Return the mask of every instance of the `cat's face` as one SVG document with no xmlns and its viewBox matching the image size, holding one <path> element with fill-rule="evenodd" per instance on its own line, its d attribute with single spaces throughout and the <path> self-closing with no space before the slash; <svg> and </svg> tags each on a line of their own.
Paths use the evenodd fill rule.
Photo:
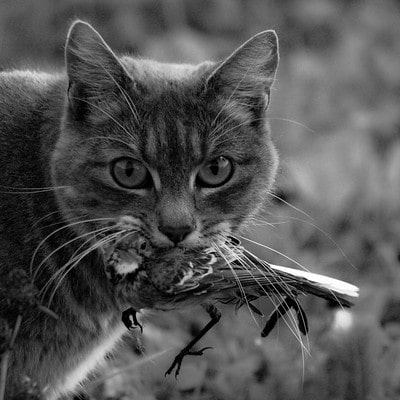
<svg viewBox="0 0 400 400">
<path fill-rule="evenodd" d="M 197 66 L 164 64 L 129 58 L 117 59 L 98 34 L 89 25 L 78 22 L 71 29 L 67 44 L 66 53 L 69 87 L 61 133 L 52 161 L 54 185 L 69 186 L 66 190 L 58 191 L 58 201 L 67 221 L 87 219 L 93 222 L 75 225 L 81 235 L 116 225 L 120 231 L 135 231 L 155 247 L 183 246 L 188 247 L 206 246 L 228 232 L 239 229 L 244 221 L 260 207 L 272 186 L 277 168 L 276 152 L 271 142 L 265 117 L 265 113 L 278 59 L 276 36 L 271 30 L 255 36 L 225 61 L 219 64 L 207 63 Z"/>
</svg>

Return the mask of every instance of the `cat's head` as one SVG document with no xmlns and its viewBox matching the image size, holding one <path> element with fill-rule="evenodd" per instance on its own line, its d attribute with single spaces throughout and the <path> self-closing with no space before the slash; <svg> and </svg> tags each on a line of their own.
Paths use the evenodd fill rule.
<svg viewBox="0 0 400 400">
<path fill-rule="evenodd" d="M 198 65 L 167 64 L 130 57 L 118 58 L 94 29 L 86 23 L 78 21 L 71 27 L 66 46 L 66 68 L 69 82 L 60 136 L 52 159 L 52 174 L 55 186 L 68 186 L 67 190 L 57 192 L 58 201 L 67 221 L 93 220 L 92 223 L 74 225 L 80 232 L 101 230 L 104 226 L 115 224 L 122 230 L 135 230 L 155 247 L 181 246 L 200 247 L 207 245 L 221 235 L 239 229 L 249 216 L 255 213 L 265 200 L 273 184 L 277 168 L 277 155 L 271 140 L 265 115 L 278 62 L 278 47 L 276 34 L 272 31 L 261 32 L 250 39 L 225 60 L 218 63 L 208 62 Z"/>
</svg>

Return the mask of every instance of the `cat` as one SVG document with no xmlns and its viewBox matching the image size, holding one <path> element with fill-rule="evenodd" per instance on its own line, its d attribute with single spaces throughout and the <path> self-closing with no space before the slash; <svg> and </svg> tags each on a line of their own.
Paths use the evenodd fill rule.
<svg viewBox="0 0 400 400">
<path fill-rule="evenodd" d="M 197 247 L 205 245 L 222 234 L 238 231 L 262 205 L 273 187 L 278 165 L 278 154 L 272 142 L 266 114 L 278 64 L 278 41 L 274 31 L 264 31 L 252 37 L 222 62 L 207 61 L 198 65 L 164 63 L 126 56 L 117 57 L 95 29 L 85 21 L 75 21 L 70 28 L 65 49 L 66 72 L 52 74 L 28 71 L 7 71 L 0 74 L 0 319 L 7 328 L 1 348 L 14 330 L 16 337 L 7 366 L 6 400 L 17 396 L 27 379 L 38 387 L 44 398 L 51 400 L 73 393 L 90 373 L 116 345 L 127 331 L 121 320 L 121 311 L 128 306 L 119 298 L 105 274 L 103 248 L 112 239 L 133 231 L 154 248 Z"/>
</svg>

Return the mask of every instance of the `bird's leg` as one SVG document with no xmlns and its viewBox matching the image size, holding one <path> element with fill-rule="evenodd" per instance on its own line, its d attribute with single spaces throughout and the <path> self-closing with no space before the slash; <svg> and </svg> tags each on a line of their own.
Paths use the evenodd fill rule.
<svg viewBox="0 0 400 400">
<path fill-rule="evenodd" d="M 193 351 L 192 349 L 197 342 L 212 328 L 218 323 L 221 317 L 221 313 L 218 308 L 211 304 L 202 304 L 203 307 L 207 312 L 210 315 L 211 319 L 203 329 L 180 351 L 167 371 L 166 370 L 165 376 L 171 373 L 176 366 L 175 379 L 179 374 L 180 370 L 183 359 L 186 355 L 196 355 L 201 356 L 206 349 L 210 349 L 212 347 L 205 347 L 197 351 Z"/>
<path fill-rule="evenodd" d="M 293 303 L 292 306 L 296 311 L 297 318 L 298 322 L 298 327 L 300 331 L 303 335 L 307 335 L 309 329 L 307 317 L 304 311 L 299 302 L 294 299 L 292 299 Z"/>
<path fill-rule="evenodd" d="M 122 321 L 129 330 L 133 329 L 135 327 L 139 327 L 141 332 L 142 333 L 143 333 L 143 329 L 142 325 L 138 322 L 137 317 L 137 311 L 130 307 L 129 309 L 125 310 L 122 314 Z"/>
<path fill-rule="evenodd" d="M 271 314 L 269 317 L 261 334 L 262 338 L 268 336 L 269 334 L 275 326 L 279 318 L 284 316 L 288 312 L 290 308 L 294 308 L 296 312 L 298 321 L 298 326 L 301 333 L 306 334 L 308 333 L 308 324 L 305 312 L 304 311 L 298 302 L 295 297 L 290 296 L 286 296 L 282 302 L 278 306 Z"/>
<path fill-rule="evenodd" d="M 284 316 L 287 312 L 292 306 L 291 299 L 292 298 L 288 296 L 284 298 L 284 299 L 276 308 L 270 315 L 262 331 L 261 336 L 264 337 L 268 336 L 275 326 L 279 318 Z"/>
</svg>

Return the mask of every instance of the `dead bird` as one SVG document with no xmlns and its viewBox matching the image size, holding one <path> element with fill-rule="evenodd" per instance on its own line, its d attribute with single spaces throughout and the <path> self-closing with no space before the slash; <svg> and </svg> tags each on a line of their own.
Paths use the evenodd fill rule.
<svg viewBox="0 0 400 400">
<path fill-rule="evenodd" d="M 343 307 L 350 307 L 354 298 L 358 297 L 358 287 L 340 280 L 305 271 L 271 264 L 257 257 L 243 247 L 238 239 L 230 236 L 210 248 L 195 249 L 175 248 L 148 250 L 142 241 L 136 242 L 131 240 L 118 242 L 108 250 L 107 273 L 118 292 L 118 296 L 131 305 L 122 315 L 122 320 L 129 329 L 136 326 L 143 330 L 135 314 L 142 309 L 151 309 L 164 311 L 201 305 L 212 318 L 209 322 L 190 343 L 181 350 L 165 374 L 170 374 L 176 367 L 175 376 L 179 374 L 182 361 L 186 355 L 201 355 L 208 347 L 196 351 L 192 348 L 222 318 L 216 303 L 233 304 L 237 309 L 246 304 L 253 313 L 262 314 L 251 302 L 261 297 L 274 298 L 279 296 L 281 301 L 268 319 L 261 334 L 264 338 L 271 332 L 280 317 L 292 308 L 296 312 L 299 331 L 306 335 L 308 331 L 308 324 L 306 315 L 298 300 L 298 295 L 311 294 Z"/>
</svg>

